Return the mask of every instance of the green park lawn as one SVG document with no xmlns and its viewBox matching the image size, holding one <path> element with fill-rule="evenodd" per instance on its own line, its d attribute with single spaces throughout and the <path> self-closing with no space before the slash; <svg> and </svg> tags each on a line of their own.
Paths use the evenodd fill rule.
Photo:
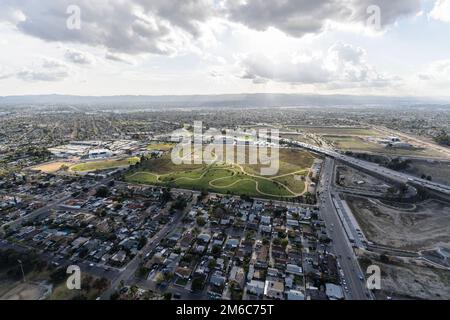
<svg viewBox="0 0 450 320">
<path fill-rule="evenodd" d="M 280 169 L 275 176 L 262 176 L 258 173 L 262 165 L 214 164 L 198 164 L 176 165 L 172 163 L 169 154 L 157 159 L 148 159 L 138 167 L 129 172 L 125 177 L 126 181 L 132 183 L 158 185 L 184 189 L 203 190 L 226 194 L 246 195 L 254 197 L 275 198 L 293 198 L 305 193 L 305 182 L 293 176 L 306 175 L 313 162 L 314 158 L 310 153 L 302 151 L 293 151 L 286 149 L 280 149 L 280 156 L 279 161 Z"/>
</svg>

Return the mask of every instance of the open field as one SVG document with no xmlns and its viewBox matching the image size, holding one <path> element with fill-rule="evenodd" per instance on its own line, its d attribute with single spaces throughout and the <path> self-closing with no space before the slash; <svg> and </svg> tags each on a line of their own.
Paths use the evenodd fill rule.
<svg viewBox="0 0 450 320">
<path fill-rule="evenodd" d="M 381 262 L 378 256 L 368 254 L 360 259 L 364 271 L 368 265 L 374 264 L 380 267 L 381 273 L 381 290 L 375 292 L 377 299 L 387 299 L 388 296 L 394 299 L 435 299 L 437 300 L 450 299 L 450 271 L 431 267 L 426 265 L 422 262 L 403 259 L 390 258 L 390 261 Z"/>
<path fill-rule="evenodd" d="M 279 159 L 275 160 L 274 164 L 279 168 L 278 173 L 277 171 L 276 176 L 289 174 L 301 171 L 308 169 L 313 165 L 314 157 L 310 152 L 288 149 L 279 149 Z M 267 167 L 266 165 L 260 164 L 253 165 L 247 164 L 249 165 L 243 165 L 245 171 L 259 176 L 262 167 Z"/>
<path fill-rule="evenodd" d="M 50 290 L 48 286 L 42 284 L 34 283 L 30 283 L 19 283 L 10 290 L 1 296 L 0 300 L 38 300 L 42 299 L 46 297 Z"/>
<path fill-rule="evenodd" d="M 346 199 L 351 209 L 368 240 L 378 244 L 401 249 L 416 251 L 433 248 L 440 243 L 450 243 L 450 205 L 441 202 L 436 200 L 430 200 L 416 204 L 410 208 L 395 208 L 391 206 L 384 205 L 378 201 L 366 199 L 359 197 L 347 196 Z"/>
<path fill-rule="evenodd" d="M 220 193 L 227 193 L 257 197 L 280 198 L 292 198 L 302 195 L 306 188 L 303 177 L 307 175 L 314 159 L 312 155 L 306 152 L 280 149 L 280 171 L 275 176 L 261 176 L 259 170 L 263 165 L 240 165 L 236 163 L 225 163 L 174 165 L 168 155 L 158 159 L 147 160 L 140 168 L 135 170 L 125 177 L 127 182 L 162 185 L 173 187 L 200 190 L 207 190 Z"/>
<path fill-rule="evenodd" d="M 130 158 L 118 159 L 97 160 L 91 161 L 86 161 L 82 162 L 76 161 L 71 162 L 67 161 L 58 161 L 46 163 L 30 168 L 36 170 L 41 171 L 45 173 L 53 173 L 57 172 L 61 170 L 65 170 L 69 172 L 73 172 L 77 173 L 117 168 L 137 164 L 141 159 L 137 157 L 128 157 Z"/>
<path fill-rule="evenodd" d="M 289 126 L 290 130 L 318 135 L 328 142 L 333 144 L 336 148 L 347 151 L 358 151 L 380 153 L 403 156 L 433 156 L 438 157 L 443 155 L 429 148 L 425 148 L 408 139 L 403 139 L 404 141 L 416 146 L 416 148 L 409 149 L 393 148 L 387 148 L 383 145 L 371 141 L 367 138 L 382 138 L 388 136 L 388 134 L 369 127 L 325 127 L 293 126 Z M 316 143 L 306 140 L 311 140 L 311 139 L 300 136 L 299 140 L 307 143 L 316 144 Z M 294 138 L 289 135 L 285 137 Z"/>
<path fill-rule="evenodd" d="M 313 145 L 318 145 L 318 144 L 315 140 L 308 136 L 307 135 L 298 133 L 299 134 L 293 133 L 291 134 L 280 134 L 280 138 L 289 139 Z"/>
<path fill-rule="evenodd" d="M 168 151 L 172 149 L 173 148 L 175 144 L 173 143 L 167 142 L 154 142 L 156 143 L 152 143 L 147 146 L 147 149 L 151 151 L 156 150 L 164 151 Z"/>
<path fill-rule="evenodd" d="M 343 187 L 356 189 L 361 190 L 380 192 L 387 192 L 392 185 L 387 183 L 382 180 L 367 174 L 361 171 L 348 166 L 341 165 L 337 167 L 337 171 L 339 174 L 339 179 L 338 184 Z"/>
<path fill-rule="evenodd" d="M 430 155 L 430 150 L 421 148 L 402 149 L 400 148 L 390 148 L 375 142 L 372 142 L 356 136 L 343 136 L 325 135 L 322 137 L 337 148 L 346 151 L 358 151 L 380 153 L 392 155 L 403 156 L 426 156 Z M 434 152 L 432 155 L 436 155 Z"/>
<path fill-rule="evenodd" d="M 351 135 L 358 136 L 379 136 L 380 134 L 376 131 L 368 127 L 320 127 L 298 126 L 289 126 L 289 129 L 294 130 L 322 135 L 326 135 L 347 136 Z"/>
<path fill-rule="evenodd" d="M 33 271 L 26 273 L 26 282 L 22 282 L 22 279 L 15 279 L 10 277 L 9 273 L 17 268 L 16 266 L 10 266 L 0 265 L 0 300 L 33 300 L 46 299 L 51 292 L 52 286 L 47 280 L 49 279 L 49 273 L 47 270 L 39 271 Z"/>
<path fill-rule="evenodd" d="M 273 180 L 266 178 L 250 176 L 245 173 L 238 168 L 233 166 L 225 167 L 218 165 L 212 165 L 201 168 L 183 172 L 176 172 L 163 175 L 159 175 L 151 172 L 140 171 L 130 174 L 125 178 L 128 182 L 162 185 L 173 187 L 200 190 L 208 190 L 220 193 L 243 194 L 255 197 L 262 197 L 266 196 L 275 198 L 282 197 L 295 197 L 296 195 L 288 191 L 285 187 Z M 304 183 L 299 181 L 299 186 L 295 189 L 301 193 L 304 191 Z"/>
<path fill-rule="evenodd" d="M 51 279 L 52 270 L 45 269 L 42 271 L 36 272 L 34 271 L 26 274 L 26 282 L 24 283 L 20 280 L 11 280 L 7 272 L 0 272 L 0 300 L 70 300 L 78 296 L 82 295 L 89 300 L 95 300 L 101 293 L 103 289 L 98 287 L 96 289 L 93 285 L 94 281 L 100 279 L 86 273 L 82 275 L 82 281 L 81 290 L 68 290 L 65 279 L 60 282 L 52 284 Z"/>
<path fill-rule="evenodd" d="M 92 161 L 81 163 L 74 165 L 70 166 L 69 170 L 75 172 L 84 172 L 109 169 L 133 165 L 139 162 L 141 160 L 137 157 L 130 157 L 130 158 L 115 160 L 106 160 Z"/>
<path fill-rule="evenodd" d="M 308 172 L 304 171 L 305 172 L 300 172 L 279 177 L 280 178 L 273 179 L 276 181 L 281 183 L 286 186 L 292 191 L 296 193 L 302 193 L 305 187 L 305 179 Z"/>
<path fill-rule="evenodd" d="M 82 295 L 88 300 L 94 300 L 101 295 L 102 290 L 95 289 L 92 285 L 93 280 L 90 280 L 89 287 L 82 283 L 82 290 L 69 290 L 66 285 L 65 281 L 61 283 L 54 287 L 49 297 L 47 297 L 47 300 L 74 300 L 77 296 Z M 94 279 L 96 278 L 91 278 Z"/>
<path fill-rule="evenodd" d="M 386 148 L 379 144 L 366 141 L 360 137 L 350 136 L 337 136 L 327 135 L 323 138 L 332 143 L 338 148 L 344 150 L 360 150 L 376 152 L 383 152 Z"/>
<path fill-rule="evenodd" d="M 43 171 L 41 172 L 48 173 L 52 173 L 56 172 L 60 170 L 64 167 L 69 167 L 75 165 L 71 162 L 58 161 L 56 162 L 46 163 L 35 167 L 32 169 Z"/>
<path fill-rule="evenodd" d="M 450 185 L 450 162 L 446 162 L 432 161 L 434 162 L 423 160 L 411 160 L 411 162 L 408 169 L 404 170 L 403 172 L 413 175 L 420 178 L 423 174 L 427 176 L 431 176 L 433 181 L 444 184 Z"/>
</svg>

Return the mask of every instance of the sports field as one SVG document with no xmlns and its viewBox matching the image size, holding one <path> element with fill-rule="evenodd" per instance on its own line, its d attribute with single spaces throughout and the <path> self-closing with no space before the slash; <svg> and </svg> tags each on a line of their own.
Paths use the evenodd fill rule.
<svg viewBox="0 0 450 320">
<path fill-rule="evenodd" d="M 148 150 L 152 151 L 157 150 L 164 151 L 168 151 L 172 149 L 174 145 L 174 143 L 168 142 L 156 142 L 149 144 L 147 147 Z"/>
<path fill-rule="evenodd" d="M 140 168 L 134 170 L 125 177 L 126 181 L 133 183 L 137 183 L 167 186 L 171 187 L 198 190 L 207 190 L 227 194 L 246 195 L 254 197 L 275 198 L 294 198 L 304 194 L 306 188 L 305 179 L 313 162 L 314 158 L 310 153 L 303 151 L 283 149 L 279 149 L 279 172 L 272 176 L 261 176 L 260 170 L 263 165 L 243 165 L 235 163 L 187 164 L 177 165 L 173 164 L 168 154 L 158 159 L 150 159 L 145 161 Z"/>
<path fill-rule="evenodd" d="M 57 161 L 55 162 L 45 163 L 37 166 L 33 168 L 33 169 L 41 171 L 45 173 L 53 173 L 58 171 L 65 167 L 68 168 L 73 165 L 75 165 L 71 162 Z"/>
<path fill-rule="evenodd" d="M 69 170 L 75 172 L 86 172 L 99 170 L 103 170 L 122 167 L 133 165 L 139 162 L 141 160 L 137 157 L 132 157 L 128 158 L 115 160 L 107 160 L 91 161 L 77 164 L 70 167 Z"/>
<path fill-rule="evenodd" d="M 129 158 L 117 159 L 98 160 L 90 161 L 57 161 L 45 163 L 34 167 L 32 169 L 41 171 L 45 173 L 55 173 L 59 171 L 78 173 L 89 172 L 91 171 L 102 170 L 124 167 L 138 163 L 141 159 L 138 157 L 127 157 Z"/>
</svg>

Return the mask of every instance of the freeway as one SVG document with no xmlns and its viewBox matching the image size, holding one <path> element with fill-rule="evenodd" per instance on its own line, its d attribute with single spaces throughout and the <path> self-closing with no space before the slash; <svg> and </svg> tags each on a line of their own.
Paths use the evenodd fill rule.
<svg viewBox="0 0 450 320">
<path fill-rule="evenodd" d="M 383 167 L 377 164 L 362 160 L 342 154 L 336 151 L 319 147 L 296 141 L 288 140 L 292 143 L 301 148 L 305 149 L 327 156 L 358 168 L 367 170 L 395 181 L 402 183 L 411 183 L 446 195 L 450 195 L 450 186 L 445 185 L 419 178 L 403 173 Z"/>
<path fill-rule="evenodd" d="M 289 143 L 302 149 L 304 149 L 329 157 L 347 164 L 359 169 L 364 169 L 398 182 L 403 183 L 408 183 L 420 186 L 449 196 L 450 194 L 450 186 L 434 182 L 419 178 L 384 167 L 377 164 L 359 159 L 343 154 L 328 146 L 326 147 L 321 147 L 290 139 L 282 138 L 276 138 L 266 135 L 260 135 L 261 138 L 271 139 L 273 141 L 277 140 L 282 143 Z"/>
<path fill-rule="evenodd" d="M 345 289 L 346 298 L 350 300 L 361 300 L 370 299 L 371 295 L 369 291 L 366 287 L 363 279 L 363 275 L 356 257 L 353 251 L 352 246 L 340 221 L 332 197 L 332 180 L 334 169 L 334 160 L 326 157 L 318 189 L 321 215 L 327 227 L 329 237 L 333 240 L 332 245 L 332 251 L 336 254 L 338 261 L 343 273 L 343 285 Z"/>
</svg>

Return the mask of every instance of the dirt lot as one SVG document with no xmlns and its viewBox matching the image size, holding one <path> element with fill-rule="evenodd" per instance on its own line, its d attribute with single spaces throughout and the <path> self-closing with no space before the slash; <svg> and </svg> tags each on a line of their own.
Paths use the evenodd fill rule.
<svg viewBox="0 0 450 320">
<path fill-rule="evenodd" d="M 450 242 L 450 205 L 435 200 L 431 200 L 421 203 L 415 205 L 413 209 L 396 209 L 390 206 L 386 206 L 375 200 L 370 200 L 358 197 L 348 196 L 346 199 L 353 213 L 369 241 L 382 245 L 390 246 L 396 248 L 415 251 L 432 248 L 441 243 L 445 244 Z"/>
<path fill-rule="evenodd" d="M 379 134 L 378 132 L 368 127 L 329 127 L 324 126 L 324 127 L 300 126 L 289 126 L 289 128 L 293 130 L 298 129 L 299 131 L 318 134 L 323 135 L 340 135 L 344 136 L 344 135 L 367 136 L 378 136 Z"/>
<path fill-rule="evenodd" d="M 316 141 L 307 135 L 302 133 L 294 133 L 290 134 L 281 134 L 280 136 L 281 138 L 290 139 L 295 141 L 299 141 L 305 143 L 313 145 L 318 145 L 317 141 Z"/>
<path fill-rule="evenodd" d="M 31 283 L 20 283 L 9 291 L 0 297 L 0 300 L 37 300 L 45 298 L 50 292 L 51 288 L 43 284 Z"/>
<path fill-rule="evenodd" d="M 64 166 L 70 167 L 74 163 L 68 162 L 56 161 L 58 162 L 54 162 L 43 164 L 39 166 L 34 167 L 33 169 L 43 171 L 41 172 L 48 173 L 52 173 L 56 172 L 62 168 Z"/>
<path fill-rule="evenodd" d="M 437 154 L 432 150 L 425 148 L 414 147 L 410 149 L 395 148 L 391 147 L 387 147 L 383 145 L 359 136 L 348 136 L 328 135 L 324 135 L 323 138 L 330 144 L 334 145 L 336 148 L 347 151 L 363 152 L 367 152 L 379 154 L 384 154 L 396 156 L 440 156 Z"/>
<path fill-rule="evenodd" d="M 381 272 L 381 290 L 375 292 L 376 299 L 387 299 L 387 297 L 394 299 L 434 299 L 432 300 L 450 299 L 450 271 L 448 271 L 427 266 L 421 262 L 402 259 L 389 258 L 391 260 L 384 263 L 378 258 L 373 255 L 366 255 L 361 264 L 364 270 L 365 270 L 369 264 L 379 265 Z"/>
<path fill-rule="evenodd" d="M 405 172 L 415 176 L 420 177 L 424 174 L 424 175 L 432 177 L 433 181 L 444 184 L 450 185 L 450 162 L 441 162 L 437 161 L 431 162 L 423 160 L 412 160 L 410 166 Z"/>
<path fill-rule="evenodd" d="M 345 166 L 338 166 L 339 180 L 340 178 L 339 185 L 345 187 L 371 191 L 385 192 L 389 189 L 390 185 L 383 181 L 372 176 L 368 175 L 361 171 Z"/>
</svg>

